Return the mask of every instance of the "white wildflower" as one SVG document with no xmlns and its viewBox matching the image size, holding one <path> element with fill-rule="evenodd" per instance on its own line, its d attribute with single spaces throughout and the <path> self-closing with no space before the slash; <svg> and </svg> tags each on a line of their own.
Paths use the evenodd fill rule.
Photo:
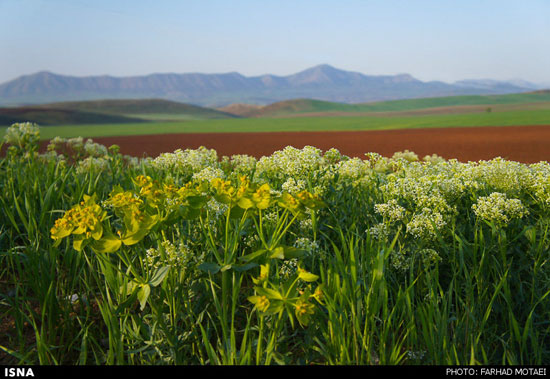
<svg viewBox="0 0 550 379">
<path fill-rule="evenodd" d="M 486 197 L 479 197 L 476 203 L 471 206 L 476 216 L 484 220 L 498 224 L 504 225 L 508 224 L 511 220 L 524 217 L 529 213 L 522 203 L 520 199 L 509 199 L 505 193 L 494 192 Z"/>
<path fill-rule="evenodd" d="M 406 232 L 416 238 L 429 240 L 434 239 L 442 230 L 445 227 L 446 223 L 442 214 L 425 207 L 420 213 L 415 214 L 411 220 L 406 226 Z"/>
<path fill-rule="evenodd" d="M 406 209 L 399 205 L 396 199 L 390 199 L 387 203 L 377 204 L 374 206 L 375 212 L 381 215 L 387 221 L 391 223 L 401 220 L 404 217 Z"/>
</svg>

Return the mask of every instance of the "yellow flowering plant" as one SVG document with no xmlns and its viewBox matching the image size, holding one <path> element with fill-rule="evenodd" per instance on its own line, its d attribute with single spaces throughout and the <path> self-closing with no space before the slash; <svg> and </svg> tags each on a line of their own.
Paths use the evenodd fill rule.
<svg viewBox="0 0 550 379">
<path fill-rule="evenodd" d="M 314 300 L 322 305 L 322 286 L 318 285 L 314 292 L 311 291 L 311 283 L 316 282 L 319 278 L 318 276 L 309 272 L 300 266 L 296 273 L 288 280 L 284 280 L 278 279 L 270 280 L 269 275 L 270 265 L 262 265 L 260 276 L 254 279 L 255 284 L 254 289 L 255 294 L 248 297 L 248 301 L 252 303 L 262 316 L 274 314 L 279 314 L 279 319 L 286 314 L 293 328 L 294 326 L 294 316 L 298 320 L 299 324 L 304 327 L 308 325 L 316 310 Z M 302 288 L 298 287 L 300 283 L 305 286 Z"/>
<path fill-rule="evenodd" d="M 104 234 L 104 228 L 102 224 L 108 213 L 100 207 L 96 202 L 96 196 L 83 195 L 83 200 L 64 213 L 63 217 L 56 220 L 54 226 L 50 229 L 51 237 L 54 241 L 54 247 L 59 246 L 63 238 L 73 235 L 73 248 L 80 252 L 86 244 L 91 240 L 100 240 Z"/>
</svg>

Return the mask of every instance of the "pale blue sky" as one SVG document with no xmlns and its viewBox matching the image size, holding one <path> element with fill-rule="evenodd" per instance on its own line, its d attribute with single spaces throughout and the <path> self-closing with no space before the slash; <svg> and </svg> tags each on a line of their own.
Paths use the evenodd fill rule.
<svg viewBox="0 0 550 379">
<path fill-rule="evenodd" d="M 75 76 L 100 75 L 127 76 L 166 72 L 180 73 L 191 72 L 218 73 L 236 71 L 248 76 L 264 74 L 288 75 L 318 64 L 326 63 L 342 69 L 373 75 L 408 73 L 422 80 L 452 81 L 471 78 L 520 79 L 550 84 L 550 0 L 334 0 L 224 0 L 0 0 L 0 83 L 19 76 L 43 70 Z"/>
</svg>

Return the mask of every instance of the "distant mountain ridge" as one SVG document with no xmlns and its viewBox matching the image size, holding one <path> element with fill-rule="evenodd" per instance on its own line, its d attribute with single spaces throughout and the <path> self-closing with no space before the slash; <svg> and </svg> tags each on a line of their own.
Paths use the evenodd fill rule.
<svg viewBox="0 0 550 379">
<path fill-rule="evenodd" d="M 219 107 L 234 103 L 244 103 L 264 105 L 279 101 L 301 98 L 305 98 L 346 103 L 357 103 L 414 98 L 463 95 L 502 94 L 524 92 L 542 88 L 523 81 L 508 82 L 487 80 L 465 80 L 451 84 L 439 81 L 422 82 L 408 74 L 372 76 L 350 71 L 346 71 L 322 64 L 288 76 L 266 75 L 247 77 L 235 72 L 219 74 L 186 73 L 180 74 L 170 73 L 128 77 L 98 76 L 79 77 L 60 75 L 45 71 L 20 77 L 0 85 L 0 104 L 8 105 L 45 103 L 57 101 L 93 100 L 104 99 L 133 99 L 156 98 L 188 103 L 202 106 Z"/>
</svg>

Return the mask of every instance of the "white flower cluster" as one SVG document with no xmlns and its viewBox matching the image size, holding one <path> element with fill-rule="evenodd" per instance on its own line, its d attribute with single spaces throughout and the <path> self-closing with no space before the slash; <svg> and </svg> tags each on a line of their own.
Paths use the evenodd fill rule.
<svg viewBox="0 0 550 379">
<path fill-rule="evenodd" d="M 506 194 L 498 192 L 494 192 L 487 196 L 478 198 L 476 203 L 472 205 L 472 209 L 478 218 L 501 225 L 507 225 L 511 220 L 524 217 L 529 213 L 522 203 L 520 199 L 509 199 Z"/>
<path fill-rule="evenodd" d="M 49 141 L 47 148 L 48 151 L 54 151 L 58 153 L 71 155 L 71 158 L 76 159 L 80 159 L 90 157 L 104 157 L 108 156 L 108 151 L 107 147 L 101 144 L 93 142 L 92 138 L 85 141 L 83 137 L 66 138 L 56 137 Z"/>
<path fill-rule="evenodd" d="M 391 223 L 402 220 L 405 214 L 406 210 L 405 208 L 399 205 L 397 199 L 391 199 L 386 203 L 378 204 L 374 205 L 375 213 L 379 214 L 387 221 Z"/>
<path fill-rule="evenodd" d="M 540 162 L 535 164 L 530 165 L 530 169 L 532 173 L 532 181 L 530 184 L 529 188 L 533 194 L 536 201 L 544 207 L 550 207 L 550 164 L 547 162 Z"/>
<path fill-rule="evenodd" d="M 282 190 L 294 195 L 306 189 L 306 181 L 302 179 L 295 180 L 293 177 L 289 177 L 281 186 Z"/>
<path fill-rule="evenodd" d="M 294 247 L 304 250 L 311 254 L 315 253 L 319 248 L 318 242 L 314 241 L 313 241 L 306 237 L 299 237 L 294 243 Z"/>
<path fill-rule="evenodd" d="M 199 149 L 188 149 L 184 150 L 178 149 L 171 153 L 163 153 L 151 161 L 151 165 L 154 169 L 165 170 L 169 172 L 176 172 L 190 178 L 194 174 L 208 167 L 215 168 L 219 167 L 218 156 L 216 150 L 201 146 Z"/>
<path fill-rule="evenodd" d="M 371 170 L 368 163 L 358 158 L 353 158 L 340 162 L 336 164 L 336 171 L 343 180 L 352 181 L 352 182 L 360 179 L 368 175 Z"/>
<path fill-rule="evenodd" d="M 447 218 L 454 214 L 455 210 L 449 204 L 442 192 L 438 186 L 438 181 L 429 176 L 403 177 L 399 177 L 393 174 L 389 174 L 386 178 L 388 180 L 387 184 L 382 186 L 382 191 L 386 198 L 399 199 L 401 203 L 406 205 L 407 209 L 412 212 L 424 214 L 431 213 L 438 214 Z"/>
<path fill-rule="evenodd" d="M 24 149 L 30 147 L 30 145 L 36 144 L 40 139 L 39 126 L 33 123 L 27 122 L 25 123 L 16 123 L 10 126 L 6 131 L 3 138 L 4 142 L 13 146 L 16 146 Z"/>
<path fill-rule="evenodd" d="M 393 268 L 399 272 L 405 272 L 409 270 L 410 268 L 412 258 L 408 255 L 406 251 L 392 251 L 390 257 L 390 262 Z"/>
<path fill-rule="evenodd" d="M 297 272 L 298 268 L 298 259 L 295 258 L 287 260 L 284 260 L 279 270 L 279 275 L 283 278 L 288 278 L 292 276 Z"/>
<path fill-rule="evenodd" d="M 146 251 L 146 264 L 151 268 L 157 268 L 167 265 L 171 267 L 182 268 L 187 266 L 192 259 L 192 251 L 181 241 L 177 247 L 171 242 L 167 240 L 162 242 L 158 248 L 151 248 Z"/>
<path fill-rule="evenodd" d="M 446 161 L 445 158 L 442 157 L 434 153 L 435 154 L 429 155 L 427 155 L 423 157 L 423 161 L 431 164 L 435 164 L 442 163 Z"/>
<path fill-rule="evenodd" d="M 208 211 L 210 215 L 210 222 L 213 223 L 218 219 L 224 214 L 226 213 L 229 207 L 227 204 L 224 204 L 219 202 L 213 198 L 207 202 L 206 206 Z"/>
<path fill-rule="evenodd" d="M 434 240 L 441 231 L 447 224 L 442 214 L 425 207 L 420 213 L 414 215 L 411 220 L 406 226 L 406 232 L 416 238 L 430 240 Z"/>
<path fill-rule="evenodd" d="M 401 152 L 397 152 L 393 154 L 392 159 L 395 160 L 403 159 L 409 162 L 414 162 L 419 160 L 418 155 L 415 153 L 408 150 L 405 150 Z"/>
<path fill-rule="evenodd" d="M 271 209 L 268 208 L 268 209 L 263 212 L 262 217 L 264 225 L 268 227 L 275 227 L 279 221 L 279 214 L 277 210 L 275 208 Z"/>
<path fill-rule="evenodd" d="M 192 176 L 192 180 L 199 182 L 206 181 L 206 182 L 210 182 L 214 179 L 216 178 L 220 178 L 224 179 L 225 175 L 222 169 L 208 166 L 198 172 L 195 172 Z"/>
<path fill-rule="evenodd" d="M 434 267 L 439 262 L 442 260 L 436 250 L 429 248 L 422 248 L 424 249 L 409 251 L 406 250 L 402 251 L 393 251 L 390 256 L 390 261 L 394 269 L 400 272 L 407 272 L 411 267 L 413 260 L 416 267 L 422 270 L 428 270 Z"/>
<path fill-rule="evenodd" d="M 261 242 L 260 238 L 258 234 L 248 234 L 244 236 L 244 242 L 243 240 L 244 245 L 250 248 L 255 249 L 259 247 L 261 243 Z"/>
<path fill-rule="evenodd" d="M 299 221 L 299 228 L 300 232 L 304 235 L 309 235 L 313 230 L 313 222 L 311 217 L 307 217 L 309 218 L 305 218 Z"/>
<path fill-rule="evenodd" d="M 93 140 L 91 139 L 87 139 L 86 143 L 84 145 L 84 151 L 86 155 L 86 156 L 93 157 L 99 157 L 108 155 L 108 151 L 107 147 L 101 144 L 93 142 Z"/>
<path fill-rule="evenodd" d="M 323 156 L 324 160 L 328 163 L 331 164 L 335 164 L 342 160 L 346 160 L 349 158 L 341 154 L 339 150 L 335 148 L 330 148 L 332 149 L 327 150 Z"/>
<path fill-rule="evenodd" d="M 436 250 L 428 248 L 426 248 L 421 250 L 417 253 L 420 255 L 421 262 L 424 268 L 428 268 L 432 266 L 443 259 L 441 257 Z"/>
<path fill-rule="evenodd" d="M 366 230 L 366 233 L 370 235 L 373 238 L 380 241 L 386 241 L 390 233 L 390 229 L 388 225 L 384 223 L 378 223 Z"/>
<path fill-rule="evenodd" d="M 371 152 L 365 154 L 368 163 L 370 168 L 374 171 L 379 173 L 383 173 L 387 172 L 391 170 L 391 159 L 384 157 L 377 153 Z"/>
<path fill-rule="evenodd" d="M 327 165 L 323 157 L 320 149 L 310 146 L 306 146 L 302 149 L 298 149 L 292 146 L 288 146 L 282 150 L 274 152 L 270 157 L 265 156 L 259 159 L 256 165 L 256 173 L 259 177 L 263 175 L 266 179 L 285 180 L 289 177 L 297 179 L 305 179 L 312 173 Z"/>
<path fill-rule="evenodd" d="M 91 156 L 77 162 L 76 169 L 76 173 L 79 174 L 88 173 L 86 172 L 95 171 L 102 172 L 109 168 L 110 159 L 101 157 L 98 158 Z"/>
<path fill-rule="evenodd" d="M 240 175 L 248 175 L 255 170 L 257 161 L 255 157 L 243 154 L 237 154 L 230 157 L 226 156 L 222 157 L 222 163 L 230 167 L 230 170 L 234 173 Z"/>
<path fill-rule="evenodd" d="M 407 351 L 407 358 L 408 360 L 412 360 L 419 361 L 423 359 L 427 352 L 422 350 L 423 351 Z"/>
<path fill-rule="evenodd" d="M 456 176 L 462 178 L 467 185 L 475 189 L 483 189 L 506 193 L 519 193 L 532 183 L 533 177 L 533 170 L 527 165 L 517 162 L 505 160 L 501 158 L 497 158 L 487 161 L 471 162 L 467 164 L 461 164 Z"/>
</svg>

